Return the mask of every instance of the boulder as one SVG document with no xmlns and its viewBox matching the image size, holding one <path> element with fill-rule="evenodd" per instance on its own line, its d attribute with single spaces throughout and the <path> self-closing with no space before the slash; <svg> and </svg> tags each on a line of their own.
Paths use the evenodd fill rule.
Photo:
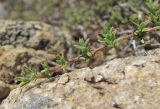
<svg viewBox="0 0 160 109">
<path fill-rule="evenodd" d="M 12 90 L 8 97 L 1 103 L 0 109 L 159 109 L 160 105 L 160 49 L 156 49 L 156 50 L 148 52 L 147 56 L 135 56 L 125 58 L 117 59 L 107 62 L 104 65 L 98 66 L 92 69 L 90 68 L 85 68 L 73 71 L 54 78 L 53 82 L 48 82 L 44 79 L 40 79 L 35 82 L 33 82 L 24 87 L 20 87 Z"/>
<path fill-rule="evenodd" d="M 59 28 L 50 26 L 50 25 L 41 22 L 31 21 L 26 22 L 22 21 L 16 21 L 4 20 L 0 20 L 0 45 L 2 46 L 7 45 L 22 46 L 28 48 L 32 48 L 36 50 L 43 50 L 55 53 L 62 51 L 64 49 L 66 38 L 69 38 L 69 36 L 66 30 Z"/>
</svg>

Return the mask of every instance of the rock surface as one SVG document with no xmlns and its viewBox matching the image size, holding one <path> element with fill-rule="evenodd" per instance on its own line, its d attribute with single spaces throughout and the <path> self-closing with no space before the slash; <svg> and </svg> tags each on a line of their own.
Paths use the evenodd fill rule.
<svg viewBox="0 0 160 109">
<path fill-rule="evenodd" d="M 32 21 L 28 22 L 18 21 L 4 20 L 0 20 L 0 79 L 3 83 L 3 85 L 0 84 L 0 100 L 6 97 L 9 93 L 8 88 L 7 88 L 3 86 L 8 86 L 5 84 L 13 84 L 17 81 L 15 81 L 15 77 L 16 77 L 22 73 L 22 67 L 24 66 L 33 67 L 37 69 L 38 71 L 42 69 L 42 63 L 46 62 L 46 60 L 51 61 L 55 61 L 56 57 L 56 55 L 62 52 L 64 52 L 64 47 L 66 47 L 66 39 L 69 38 L 67 31 L 64 30 L 56 27 L 53 27 L 47 24 L 40 22 Z"/>
<path fill-rule="evenodd" d="M 4 81 L 6 83 L 12 83 L 14 82 L 14 78 L 18 75 L 20 75 L 22 67 L 26 65 L 27 66 L 34 67 L 38 69 L 38 70 L 42 69 L 41 64 L 48 59 L 48 61 L 52 61 L 56 59 L 56 55 L 62 52 L 64 52 L 64 47 L 66 47 L 66 42 L 69 37 L 66 31 L 59 28 L 53 27 L 44 23 L 40 22 L 32 21 L 26 22 L 20 21 L 0 20 L 0 80 Z"/>
<path fill-rule="evenodd" d="M 53 53 L 58 52 L 64 48 L 65 38 L 69 37 L 65 31 L 61 30 L 60 29 L 60 28 L 53 27 L 44 23 L 40 22 L 32 21 L 28 22 L 18 21 L 8 21 L 0 20 L 0 45 L 2 46 L 6 45 L 23 46 L 27 48 L 32 48 L 36 50 L 43 50 L 48 51 Z"/>
<path fill-rule="evenodd" d="M 146 56 L 129 57 L 122 59 L 115 59 L 100 66 L 93 69 L 85 68 L 61 75 L 60 77 L 56 77 L 53 82 L 42 82 L 46 80 L 39 80 L 35 83 L 31 83 L 24 88 L 19 88 L 12 90 L 10 94 L 1 104 L 0 109 L 159 109 L 160 105 L 160 49 L 156 49 Z"/>
<path fill-rule="evenodd" d="M 46 60 L 47 59 L 51 61 L 56 59 L 56 55 L 47 53 L 48 52 L 37 50 L 31 49 L 23 47 L 16 47 L 16 48 L 12 46 L 8 45 L 4 46 L 3 45 L 0 49 L 0 80 L 1 80 L 7 83 L 12 83 L 14 82 L 14 78 L 21 74 L 22 68 L 24 66 L 33 67 L 40 71 L 41 67 L 42 69 L 41 64 L 45 62 Z"/>
</svg>

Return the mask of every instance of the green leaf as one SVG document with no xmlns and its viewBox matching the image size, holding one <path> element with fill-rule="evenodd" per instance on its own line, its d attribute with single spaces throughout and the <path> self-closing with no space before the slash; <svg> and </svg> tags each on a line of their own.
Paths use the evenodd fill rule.
<svg viewBox="0 0 160 109">
<path fill-rule="evenodd" d="M 85 46 L 83 45 L 85 45 L 85 41 L 82 39 L 79 40 L 79 45 Z"/>
<path fill-rule="evenodd" d="M 144 35 L 147 31 L 147 27 L 146 27 L 149 23 L 151 21 L 146 21 L 142 22 L 140 24 L 136 24 L 135 31 L 134 30 L 134 35 L 140 37 L 138 38 L 143 39 Z"/>
<path fill-rule="evenodd" d="M 101 43 L 107 47 L 114 47 L 117 43 L 116 39 L 117 41 L 116 37 L 116 33 L 113 29 L 112 27 L 111 29 L 107 23 L 104 28 L 104 30 L 101 34 L 101 38 L 97 41 L 100 43 Z"/>
<path fill-rule="evenodd" d="M 47 77 L 48 75 L 49 77 L 50 69 L 50 68 L 47 63 L 44 63 L 43 65 L 42 63 L 43 71 Z"/>
<path fill-rule="evenodd" d="M 26 77 L 16 77 L 16 80 L 20 82 L 20 86 L 23 86 L 29 83 L 30 81 L 30 79 Z"/>
<path fill-rule="evenodd" d="M 78 49 L 82 52 L 85 52 L 87 49 L 85 46 L 75 45 L 73 46 Z"/>
<path fill-rule="evenodd" d="M 63 54 L 59 56 L 58 55 L 58 60 L 56 60 L 59 65 L 60 65 L 62 70 L 65 71 L 66 69 L 69 65 L 69 64 L 65 59 Z"/>
<path fill-rule="evenodd" d="M 22 70 L 24 73 L 24 75 L 20 77 L 17 77 L 16 80 L 20 82 L 20 86 L 23 86 L 27 84 L 32 81 L 37 79 L 37 70 L 33 68 L 25 67 L 24 66 Z"/>
<path fill-rule="evenodd" d="M 37 70 L 33 68 L 31 68 L 24 66 L 26 67 L 23 67 L 22 71 L 26 74 L 24 75 L 29 74 L 36 74 L 37 72 Z"/>
<path fill-rule="evenodd" d="M 80 60 L 87 60 L 91 59 L 92 53 L 91 55 L 90 50 L 88 46 L 89 40 L 90 39 L 85 40 L 83 39 L 79 39 L 79 44 L 73 46 L 78 49 L 79 49 L 82 54 L 83 59 Z"/>
<path fill-rule="evenodd" d="M 87 46 L 90 40 L 89 37 L 85 42 L 85 46 Z"/>
</svg>

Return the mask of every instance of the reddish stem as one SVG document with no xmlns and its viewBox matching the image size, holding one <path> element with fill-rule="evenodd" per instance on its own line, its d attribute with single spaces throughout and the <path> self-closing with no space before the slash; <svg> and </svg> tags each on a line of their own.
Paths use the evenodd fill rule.
<svg viewBox="0 0 160 109">
<path fill-rule="evenodd" d="M 95 56 L 98 51 L 102 51 L 105 47 L 106 49 L 106 46 L 103 46 L 96 49 L 96 50 L 92 52 L 92 56 Z"/>
<path fill-rule="evenodd" d="M 129 40 L 133 38 L 134 36 L 133 32 L 132 34 L 128 35 L 122 36 L 119 38 L 117 39 L 120 40 Z M 82 57 L 82 55 L 81 55 L 77 56 L 78 57 L 68 59 L 68 61 L 71 65 L 72 64 L 76 62 L 79 61 L 80 57 Z M 102 51 L 105 47 L 106 49 L 106 46 L 102 46 L 98 48 L 91 53 L 93 57 L 94 56 L 95 56 L 98 51 Z M 52 66 L 51 71 L 55 72 L 59 72 L 61 70 L 61 66 L 59 65 L 54 67 L 53 68 Z M 152 32 L 157 30 L 159 28 L 155 27 L 151 27 L 153 28 L 148 28 L 147 32 Z"/>
<path fill-rule="evenodd" d="M 153 32 L 158 30 L 158 28 L 156 27 L 151 27 L 153 28 L 149 28 L 148 27 L 147 32 Z"/>
<path fill-rule="evenodd" d="M 61 66 L 59 65 L 60 66 L 51 67 L 51 71 L 55 72 L 59 72 L 61 70 Z"/>
<path fill-rule="evenodd" d="M 68 59 L 68 61 L 71 65 L 72 64 L 79 60 L 81 56 L 82 58 L 82 55 L 81 55 L 77 56 L 78 57 Z"/>
</svg>

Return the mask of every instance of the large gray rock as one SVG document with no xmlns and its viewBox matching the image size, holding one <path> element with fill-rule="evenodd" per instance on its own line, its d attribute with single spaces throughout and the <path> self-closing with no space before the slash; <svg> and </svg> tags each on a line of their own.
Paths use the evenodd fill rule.
<svg viewBox="0 0 160 109">
<path fill-rule="evenodd" d="M 69 37 L 67 31 L 63 30 L 59 28 L 53 27 L 44 23 L 41 22 L 31 21 L 26 22 L 22 21 L 14 21 L 0 20 L 0 45 L 2 46 L 6 45 L 23 46 L 28 48 L 32 48 L 36 50 L 45 50 L 53 53 L 62 51 L 65 45 L 64 46 L 66 39 L 67 38 Z"/>
<path fill-rule="evenodd" d="M 92 69 L 88 68 L 85 68 L 68 73 L 66 73 L 60 76 L 55 78 L 53 82 L 47 82 L 42 79 L 38 80 L 35 82 L 31 83 L 24 88 L 20 88 L 14 89 L 6 99 L 1 103 L 0 109 L 159 109 L 160 105 L 160 49 L 150 52 L 149 56 L 130 57 L 122 59 L 116 59 L 96 68 Z"/>
</svg>

